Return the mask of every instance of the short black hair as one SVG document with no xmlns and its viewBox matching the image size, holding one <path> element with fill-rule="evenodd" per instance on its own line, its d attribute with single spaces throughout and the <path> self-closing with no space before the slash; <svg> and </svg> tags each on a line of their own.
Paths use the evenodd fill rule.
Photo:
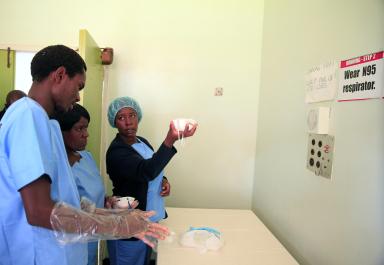
<svg viewBox="0 0 384 265">
<path fill-rule="evenodd" d="M 74 77 L 77 74 L 83 74 L 87 69 L 86 64 L 80 55 L 74 50 L 70 48 L 63 45 L 53 45 L 45 48 L 39 51 L 33 58 L 31 64 L 31 70 L 32 80 L 39 82 L 43 80 L 53 71 L 62 66 L 65 68 L 67 73 L 70 78 Z"/>
<path fill-rule="evenodd" d="M 25 97 L 27 96 L 26 93 L 20 90 L 11 90 L 7 95 L 5 105 L 7 109 L 14 101 L 15 101 L 23 97 Z"/>
<path fill-rule="evenodd" d="M 61 131 L 67 131 L 71 130 L 74 125 L 83 117 L 88 120 L 89 123 L 90 121 L 90 116 L 88 111 L 82 106 L 78 104 L 75 104 L 72 109 L 66 112 L 61 112 L 56 114 L 53 118 L 57 120 L 58 121 L 60 125 Z"/>
</svg>

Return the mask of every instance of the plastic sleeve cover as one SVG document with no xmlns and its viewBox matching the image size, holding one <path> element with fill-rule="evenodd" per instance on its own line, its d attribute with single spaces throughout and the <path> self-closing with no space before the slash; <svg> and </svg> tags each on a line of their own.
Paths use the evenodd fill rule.
<svg viewBox="0 0 384 265">
<path fill-rule="evenodd" d="M 101 240 L 116 239 L 129 238 L 139 233 L 144 232 L 148 229 L 149 221 L 144 216 L 141 211 L 137 210 L 114 212 L 99 214 L 97 212 L 86 212 L 69 205 L 63 202 L 58 202 L 55 205 L 51 213 L 50 222 L 55 235 L 58 241 L 64 244 L 66 243 L 79 242 L 87 242 Z"/>
<path fill-rule="evenodd" d="M 80 205 L 81 209 L 82 210 L 89 213 L 94 213 L 96 211 L 96 207 L 95 203 L 92 202 L 92 201 L 85 197 L 81 197 Z"/>
</svg>

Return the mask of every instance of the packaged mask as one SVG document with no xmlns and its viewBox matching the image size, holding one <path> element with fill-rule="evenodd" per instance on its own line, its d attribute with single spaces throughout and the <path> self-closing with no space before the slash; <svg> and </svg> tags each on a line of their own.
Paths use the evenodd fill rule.
<svg viewBox="0 0 384 265">
<path fill-rule="evenodd" d="M 179 243 L 185 247 L 192 247 L 197 249 L 200 253 L 204 253 L 208 251 L 208 250 L 213 251 L 217 251 L 224 245 L 224 241 L 221 234 L 218 230 L 208 227 L 196 227 L 198 228 L 191 227 L 189 230 L 181 235 Z"/>
</svg>

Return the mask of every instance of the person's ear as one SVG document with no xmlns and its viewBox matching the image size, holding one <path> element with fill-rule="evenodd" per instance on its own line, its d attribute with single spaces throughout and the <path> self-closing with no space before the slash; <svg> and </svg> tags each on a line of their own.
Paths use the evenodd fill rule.
<svg viewBox="0 0 384 265">
<path fill-rule="evenodd" d="M 53 79 L 55 82 L 56 83 L 60 83 L 64 78 L 66 74 L 66 70 L 65 67 L 61 66 L 55 70 L 52 74 Z"/>
</svg>

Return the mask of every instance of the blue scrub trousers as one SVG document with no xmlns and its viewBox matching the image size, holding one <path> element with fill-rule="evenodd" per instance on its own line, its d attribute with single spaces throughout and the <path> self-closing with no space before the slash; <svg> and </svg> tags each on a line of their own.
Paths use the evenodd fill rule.
<svg viewBox="0 0 384 265">
<path fill-rule="evenodd" d="M 91 242 L 89 243 L 88 244 L 88 265 L 96 265 L 97 263 L 97 256 L 98 242 Z"/>
<path fill-rule="evenodd" d="M 150 263 L 151 248 L 146 245 L 145 243 L 140 240 L 135 241 L 113 240 L 109 240 L 107 243 L 108 250 L 110 262 L 111 265 L 146 265 Z"/>
</svg>

